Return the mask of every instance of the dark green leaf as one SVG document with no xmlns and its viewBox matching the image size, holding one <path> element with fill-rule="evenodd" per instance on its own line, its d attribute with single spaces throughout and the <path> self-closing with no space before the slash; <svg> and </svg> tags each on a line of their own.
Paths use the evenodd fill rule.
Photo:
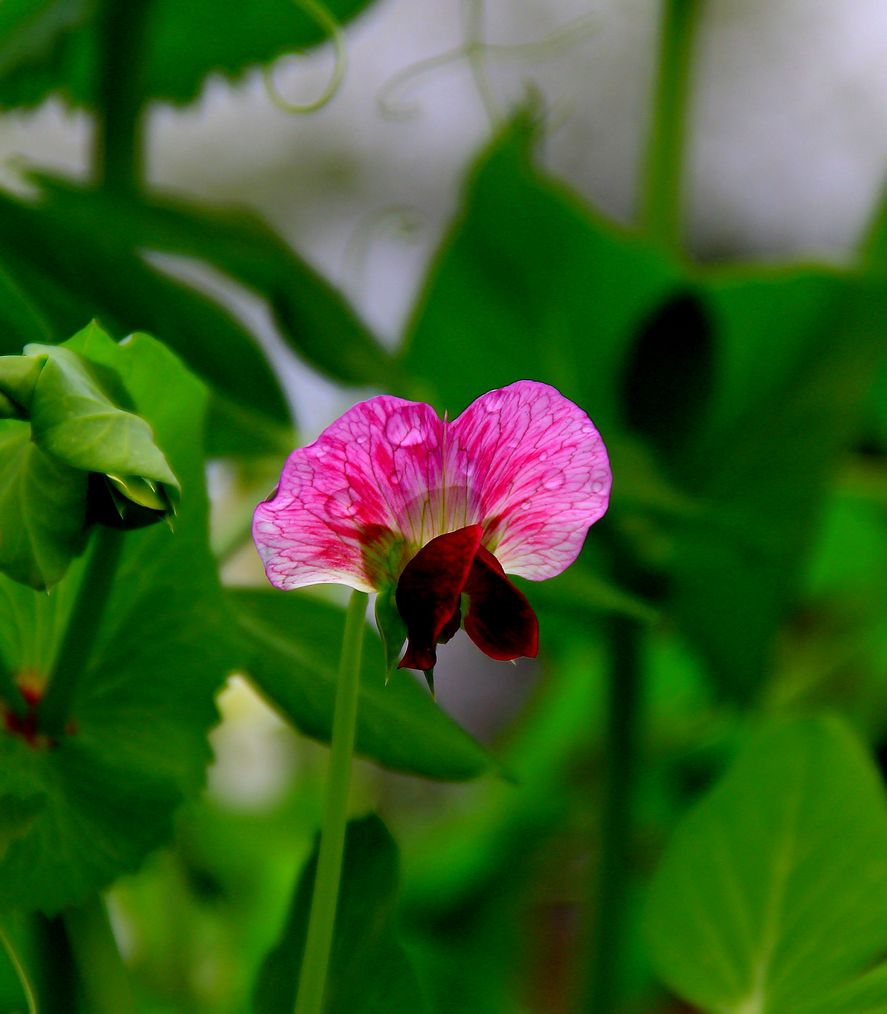
<svg viewBox="0 0 887 1014">
<path fill-rule="evenodd" d="M 314 367 L 346 384 L 387 386 L 392 384 L 395 365 L 389 353 L 383 349 L 354 313 L 341 294 L 256 216 L 243 209 L 194 206 L 170 200 L 141 200 L 90 189 L 81 189 L 42 175 L 37 178 L 46 195 L 46 210 L 88 233 L 100 221 L 114 220 L 128 257 L 147 249 L 197 258 L 217 268 L 268 301 L 282 336 L 292 349 Z"/>
<path fill-rule="evenodd" d="M 37 208 L 8 197 L 0 197 L 0 256 L 9 275 L 52 321 L 53 341 L 61 341 L 95 317 L 111 333 L 120 335 L 148 329 L 181 355 L 188 365 L 204 378 L 214 393 L 210 431 L 214 453 L 280 453 L 291 444 L 288 410 L 277 380 L 254 338 L 227 311 L 189 287 L 162 274 L 144 260 L 137 239 L 118 221 L 105 219 L 101 209 L 87 202 L 66 204 L 63 197 Z M 18 335 L 0 337 L 0 351 L 18 352 Z"/>
<path fill-rule="evenodd" d="M 618 398 L 626 351 L 640 327 L 671 294 L 679 278 L 679 268 L 654 249 L 600 218 L 564 187 L 533 168 L 530 155 L 533 132 L 525 117 L 519 117 L 494 143 L 471 177 L 464 208 L 433 266 L 408 334 L 403 359 L 406 368 L 431 386 L 437 400 L 454 414 L 484 391 L 525 377 L 549 382 L 588 410 L 606 440 L 621 416 Z"/>
<path fill-rule="evenodd" d="M 138 412 L 148 421 L 183 488 L 174 534 L 163 524 L 127 534 L 111 597 L 73 709 L 72 725 L 54 748 L 29 745 L 20 735 L 0 730 L 0 795 L 43 796 L 45 803 L 26 831 L 10 845 L 0 865 L 0 909 L 19 907 L 54 911 L 88 896 L 125 870 L 135 869 L 147 852 L 169 837 L 174 807 L 201 788 L 210 753 L 205 732 L 217 718 L 212 696 L 234 659 L 228 631 L 231 626 L 207 545 L 206 506 L 201 445 L 206 392 L 166 348 L 142 334 L 123 345 L 84 341 L 78 350 L 97 370 L 108 369 L 120 377 Z M 56 655 L 85 566 L 78 560 L 49 597 L 0 578 L 0 657 L 18 681 L 39 687 L 55 669 Z"/>
<path fill-rule="evenodd" d="M 718 334 L 720 367 L 707 424 L 699 428 L 675 471 L 705 510 L 680 527 L 673 548 L 674 607 L 680 622 L 701 649 L 722 688 L 732 696 L 747 700 L 758 688 L 767 669 L 773 637 L 794 590 L 830 473 L 858 425 L 874 368 L 884 351 L 883 330 L 887 315 L 884 299 L 864 282 L 820 268 L 716 274 L 707 281 L 706 297 Z"/>
<path fill-rule="evenodd" d="M 374 815 L 348 823 L 340 892 L 324 1009 L 327 1014 L 386 1014 L 393 1011 L 421 1014 L 430 1010 L 410 960 L 398 938 L 396 912 L 399 882 L 399 858 L 396 844 L 380 819 Z M 298 972 L 304 950 L 317 858 L 317 849 L 297 883 L 289 915 L 279 942 L 266 959 L 255 990 L 253 1008 L 256 1014 L 290 1014 L 295 1005 Z"/>
<path fill-rule="evenodd" d="M 245 637 L 245 669 L 262 692 L 304 733 L 328 743 L 330 737 L 338 661 L 344 626 L 343 611 L 297 592 L 239 589 L 228 592 Z M 431 778 L 455 781 L 469 779 L 495 768 L 495 762 L 481 746 L 447 716 L 407 672 L 398 669 L 386 686 L 386 668 L 380 642 L 373 632 L 367 629 L 362 664 L 356 751 L 387 767 Z"/>
<path fill-rule="evenodd" d="M 214 71 L 236 79 L 248 68 L 325 41 L 326 31 L 297 3 L 292 0 L 264 0 L 245 5 L 229 0 L 152 0 L 147 20 L 144 45 L 144 98 L 186 103 L 196 99 L 207 75 Z M 60 91 L 78 105 L 94 106 L 96 98 L 99 40 L 97 4 L 79 0 L 18 0 L 0 5 L 0 38 L 11 38 L 0 52 L 0 65 L 5 71 L 0 88 L 0 104 L 8 107 L 37 104 L 53 91 Z M 341 25 L 357 15 L 368 5 L 368 0 L 326 0 L 325 6 Z"/>
<path fill-rule="evenodd" d="M 806 719 L 780 725 L 754 737 L 719 784 L 679 826 L 654 881 L 647 914 L 648 935 L 658 972 L 674 991 L 705 1011 L 770 1014 L 837 1013 L 867 1011 L 875 992 L 882 1010 L 887 994 L 883 970 L 866 975 L 887 948 L 887 808 L 877 772 L 848 728 L 834 719 Z M 863 1007 L 851 998 L 866 994 Z"/>
</svg>

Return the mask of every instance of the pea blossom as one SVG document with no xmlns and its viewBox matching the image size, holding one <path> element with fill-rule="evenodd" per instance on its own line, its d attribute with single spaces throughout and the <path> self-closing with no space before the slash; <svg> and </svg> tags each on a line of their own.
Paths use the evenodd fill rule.
<svg viewBox="0 0 887 1014">
<path fill-rule="evenodd" d="M 270 582 L 281 590 L 334 581 L 365 592 L 378 591 L 377 618 L 396 660 L 406 635 L 409 645 L 398 666 L 433 672 L 437 644 L 447 642 L 461 626 L 480 649 L 493 659 L 508 660 L 538 654 L 538 622 L 529 601 L 505 574 L 541 581 L 558 575 L 576 559 L 589 528 L 607 509 L 612 475 L 603 441 L 586 414 L 552 387 L 535 381 L 521 381 L 480 396 L 455 421 L 441 420 L 430 406 L 383 394 L 353 406 L 307 447 L 296 449 L 286 461 L 277 490 L 254 511 L 253 536 Z"/>
</svg>

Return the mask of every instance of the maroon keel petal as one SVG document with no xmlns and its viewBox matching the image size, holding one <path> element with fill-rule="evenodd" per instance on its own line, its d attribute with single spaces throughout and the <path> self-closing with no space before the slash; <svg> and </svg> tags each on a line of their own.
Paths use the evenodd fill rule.
<svg viewBox="0 0 887 1014">
<path fill-rule="evenodd" d="M 433 539 L 423 547 L 407 565 L 399 579 L 395 595 L 397 608 L 407 627 L 409 641 L 407 650 L 398 668 L 413 668 L 428 671 L 434 668 L 436 660 L 435 645 L 453 636 L 459 625 L 460 597 L 479 549 L 483 530 L 481 525 L 472 525 Z"/>
<path fill-rule="evenodd" d="M 465 621 L 465 630 L 477 646 L 490 657 L 499 660 L 511 660 L 520 657 L 536 657 L 538 650 L 538 619 L 523 593 L 509 581 L 497 559 L 483 547 L 478 547 L 464 591 L 470 598 L 470 606 Z"/>
</svg>

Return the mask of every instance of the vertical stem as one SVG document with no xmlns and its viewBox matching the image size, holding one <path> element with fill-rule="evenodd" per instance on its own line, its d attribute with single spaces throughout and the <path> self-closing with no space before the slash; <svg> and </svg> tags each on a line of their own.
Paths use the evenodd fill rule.
<svg viewBox="0 0 887 1014">
<path fill-rule="evenodd" d="M 317 869 L 314 886 L 306 944 L 302 963 L 295 1014 L 319 1014 L 322 1008 L 338 898 L 346 826 L 348 794 L 358 706 L 359 678 L 367 597 L 366 593 L 354 591 L 349 602 L 339 666 L 325 804 Z"/>
<path fill-rule="evenodd" d="M 636 621 L 618 615 L 609 622 L 608 719 L 605 747 L 607 761 L 602 812 L 601 850 L 595 889 L 592 898 L 592 926 L 589 939 L 590 953 L 586 998 L 580 1009 L 589 1014 L 610 1014 L 616 1007 L 623 946 L 626 901 L 630 880 L 629 852 L 631 840 L 633 799 L 636 773 L 641 682 L 640 629 Z"/>
<path fill-rule="evenodd" d="M 641 183 L 640 204 L 640 225 L 651 237 L 674 249 L 679 249 L 681 245 L 685 158 L 692 73 L 691 65 L 696 31 L 702 0 L 662 0 L 662 20 L 660 34 L 658 66 L 645 168 Z"/>
<path fill-rule="evenodd" d="M 123 544 L 125 533 L 108 527 L 96 527 L 90 554 L 46 691 L 39 708 L 40 730 L 51 736 L 58 736 L 62 734 L 71 712 L 82 676 L 88 665 L 114 579 Z"/>
<path fill-rule="evenodd" d="M 65 912 L 64 922 L 74 957 L 79 980 L 86 995 L 90 1014 L 135 1014 L 135 1003 L 129 978 L 118 949 L 103 900 L 100 895 L 96 895 L 83 905 Z"/>
<path fill-rule="evenodd" d="M 143 72 L 147 15 L 150 9 L 150 0 L 104 0 L 99 17 L 100 61 L 94 143 L 94 168 L 97 183 L 107 189 L 125 192 L 138 190 L 143 182 L 144 169 L 143 106 L 144 93 L 142 76 Z"/>
</svg>

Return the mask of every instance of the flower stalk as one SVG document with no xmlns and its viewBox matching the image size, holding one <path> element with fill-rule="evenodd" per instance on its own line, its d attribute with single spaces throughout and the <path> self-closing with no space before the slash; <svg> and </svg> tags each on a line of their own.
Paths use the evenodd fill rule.
<svg viewBox="0 0 887 1014">
<path fill-rule="evenodd" d="M 368 594 L 354 590 L 348 605 L 337 683 L 326 796 L 321 833 L 319 854 L 295 1010 L 296 1014 L 319 1014 L 322 1008 L 337 908 L 346 827 L 348 795 L 358 707 L 359 679 Z"/>
<path fill-rule="evenodd" d="M 692 58 L 702 0 L 664 0 L 660 34 L 658 67 L 653 103 L 651 125 L 640 195 L 640 225 L 650 237 L 675 251 L 681 248 L 688 121 L 692 76 Z"/>
</svg>

